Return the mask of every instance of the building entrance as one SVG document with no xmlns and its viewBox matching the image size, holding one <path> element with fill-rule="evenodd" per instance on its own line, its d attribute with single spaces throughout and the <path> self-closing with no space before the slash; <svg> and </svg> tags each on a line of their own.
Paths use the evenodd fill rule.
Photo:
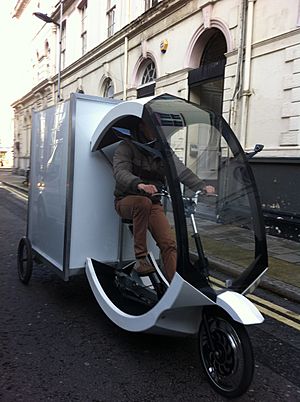
<svg viewBox="0 0 300 402">
<path fill-rule="evenodd" d="M 201 107 L 213 110 L 217 113 L 222 114 L 223 91 L 224 83 L 224 73 L 226 61 L 225 54 L 227 50 L 227 46 L 225 38 L 221 31 L 213 27 L 208 33 L 209 37 L 203 50 L 199 62 L 199 67 L 190 71 L 188 76 L 189 92 L 189 100 L 197 104 L 201 105 Z"/>
</svg>

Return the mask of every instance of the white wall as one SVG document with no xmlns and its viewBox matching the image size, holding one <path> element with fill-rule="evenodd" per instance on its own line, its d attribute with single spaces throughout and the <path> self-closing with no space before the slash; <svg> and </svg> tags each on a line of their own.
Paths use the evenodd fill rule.
<svg viewBox="0 0 300 402">
<path fill-rule="evenodd" d="M 247 138 L 247 148 L 251 148 L 256 142 L 262 142 L 265 146 L 265 151 L 270 151 L 278 148 L 279 142 L 279 137 L 280 133 L 288 129 L 287 124 L 287 120 L 281 118 L 284 92 L 282 76 L 282 67 L 284 64 L 284 56 L 283 52 L 275 52 L 254 59 L 252 65 L 252 80 L 251 85 L 253 93 L 250 98 L 249 114 Z M 270 80 L 270 73 L 272 78 Z"/>
<path fill-rule="evenodd" d="M 224 102 L 224 115 L 228 120 L 237 70 L 237 50 L 239 45 L 241 0 L 220 0 L 210 4 L 205 0 L 191 0 L 182 5 L 175 12 L 163 17 L 153 9 L 144 14 L 144 0 L 115 0 L 116 8 L 115 35 L 107 40 L 107 26 L 106 1 L 88 0 L 87 23 L 88 53 L 81 59 L 81 29 L 80 14 L 77 0 L 67 14 L 67 67 L 63 72 L 62 80 L 63 94 L 65 99 L 81 84 L 86 94 L 99 95 L 101 86 L 105 77 L 110 77 L 114 84 L 116 97 L 122 98 L 124 85 L 124 36 L 129 33 L 128 75 L 127 95 L 130 99 L 136 96 L 136 89 L 140 84 L 140 76 L 136 74 L 144 56 L 150 55 L 156 62 L 157 72 L 156 93 L 168 92 L 178 96 L 187 97 L 188 93 L 187 74 L 187 67 L 191 66 L 189 58 L 199 33 L 206 34 L 205 27 L 213 26 L 221 29 L 225 36 L 228 44 L 227 65 L 225 75 Z M 246 134 L 246 147 L 251 148 L 256 143 L 261 142 L 265 144 L 265 149 L 260 156 L 300 156 L 300 140 L 299 136 L 300 122 L 300 52 L 298 20 L 299 16 L 299 0 L 257 0 L 254 5 L 253 39 L 250 80 L 249 110 Z M 239 137 L 242 114 L 242 98 L 237 100 L 232 126 Z M 144 28 L 140 31 L 122 33 L 119 29 L 139 17 Z M 49 26 L 45 26 L 36 38 L 35 43 L 43 43 L 44 38 L 49 36 Z M 165 54 L 160 53 L 160 44 L 163 39 L 168 39 L 169 46 Z M 172 5 L 176 4 L 176 0 L 171 0 L 162 4 L 158 8 L 167 9 L 167 4 Z M 35 29 L 40 28 L 40 22 L 35 20 Z"/>
<path fill-rule="evenodd" d="M 257 0 L 255 3 L 255 19 L 253 41 L 254 43 L 283 34 L 288 31 L 296 29 L 299 12 L 299 0 Z"/>
</svg>

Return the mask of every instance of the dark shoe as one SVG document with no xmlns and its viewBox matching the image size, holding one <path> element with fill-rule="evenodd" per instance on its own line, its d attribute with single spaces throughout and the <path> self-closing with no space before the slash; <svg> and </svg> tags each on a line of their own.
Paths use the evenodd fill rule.
<svg viewBox="0 0 300 402">
<path fill-rule="evenodd" d="M 152 273 L 156 272 L 154 267 L 145 259 L 147 258 L 139 258 L 141 259 L 137 259 L 133 269 L 136 271 L 139 276 L 146 276 Z"/>
</svg>

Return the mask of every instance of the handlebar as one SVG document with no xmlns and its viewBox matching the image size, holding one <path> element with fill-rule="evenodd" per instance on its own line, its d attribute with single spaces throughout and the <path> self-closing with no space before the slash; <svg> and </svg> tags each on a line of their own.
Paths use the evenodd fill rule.
<svg viewBox="0 0 300 402">
<path fill-rule="evenodd" d="M 186 201 L 192 201 L 196 203 L 198 202 L 198 198 L 199 196 L 218 197 L 218 194 L 212 193 L 206 193 L 208 192 L 201 190 L 197 190 L 193 196 L 189 197 L 182 196 L 182 199 Z M 160 196 L 170 198 L 170 195 L 168 191 L 163 189 L 161 191 L 156 193 L 152 194 L 153 198 L 155 196 Z"/>
<path fill-rule="evenodd" d="M 157 196 L 161 196 L 165 197 L 170 198 L 170 195 L 167 190 L 162 189 L 161 191 L 156 193 L 152 194 L 153 197 Z"/>
<path fill-rule="evenodd" d="M 186 216 L 190 216 L 195 213 L 195 210 L 199 200 L 198 199 L 199 196 L 215 197 L 219 196 L 217 194 L 213 193 L 208 193 L 204 190 L 197 190 L 194 195 L 190 197 L 182 196 L 182 198 L 184 206 Z M 164 189 L 160 190 L 162 191 L 152 194 L 152 196 L 165 197 L 171 199 L 170 195 L 168 191 Z"/>
</svg>

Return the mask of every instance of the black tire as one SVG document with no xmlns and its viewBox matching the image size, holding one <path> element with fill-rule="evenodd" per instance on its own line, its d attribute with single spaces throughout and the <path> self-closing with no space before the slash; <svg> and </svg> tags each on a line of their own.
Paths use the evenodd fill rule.
<svg viewBox="0 0 300 402">
<path fill-rule="evenodd" d="M 33 264 L 31 243 L 27 237 L 23 237 L 20 241 L 19 243 L 18 250 L 18 259 L 17 261 L 18 273 L 20 281 L 25 284 L 29 284 L 28 283 L 31 277 Z"/>
<path fill-rule="evenodd" d="M 220 394 L 228 398 L 235 398 L 245 393 L 250 385 L 252 381 L 254 369 L 254 357 L 251 342 L 245 327 L 235 321 L 227 314 L 223 310 L 216 308 L 208 308 L 203 310 L 203 315 L 205 315 L 214 349 L 211 349 L 204 320 L 204 316 L 199 331 L 199 351 L 201 361 L 208 379 L 213 388 Z"/>
</svg>

